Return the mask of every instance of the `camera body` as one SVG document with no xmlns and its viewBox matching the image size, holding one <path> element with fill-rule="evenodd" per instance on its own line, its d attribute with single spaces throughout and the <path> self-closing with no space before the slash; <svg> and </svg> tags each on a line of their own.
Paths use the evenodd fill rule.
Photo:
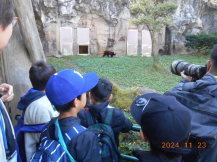
<svg viewBox="0 0 217 162">
<path fill-rule="evenodd" d="M 194 81 L 199 79 L 203 77 L 206 73 L 207 71 L 207 67 L 206 65 L 204 66 L 194 64 L 190 64 L 190 63 L 183 60 L 176 60 L 172 62 L 171 67 L 171 72 L 176 75 L 181 75 L 181 72 L 184 71 L 184 74 L 188 76 L 191 76 L 192 77 Z"/>
</svg>

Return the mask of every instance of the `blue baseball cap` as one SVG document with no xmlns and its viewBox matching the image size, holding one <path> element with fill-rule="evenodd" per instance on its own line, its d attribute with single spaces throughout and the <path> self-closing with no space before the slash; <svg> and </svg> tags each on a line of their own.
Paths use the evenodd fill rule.
<svg viewBox="0 0 217 162">
<path fill-rule="evenodd" d="M 177 101 L 175 97 L 163 95 L 155 93 L 147 93 L 135 99 L 131 106 L 131 113 L 133 117 L 139 125 L 141 125 L 142 130 L 146 135 L 152 146 L 156 148 L 170 152 L 183 153 L 188 153 L 189 149 L 181 147 L 181 143 L 182 144 L 187 141 L 191 131 L 191 118 L 190 111 L 183 105 Z M 162 148 L 164 143 L 179 144 L 179 146 L 175 148 L 170 147 L 166 148 Z"/>
<path fill-rule="evenodd" d="M 45 89 L 47 97 L 54 106 L 60 106 L 68 103 L 80 95 L 90 90 L 94 87 L 95 87 L 98 82 L 98 76 L 96 73 L 92 72 L 87 73 L 83 75 L 81 75 L 78 71 L 71 69 L 66 69 L 52 75 L 48 81 Z"/>
</svg>

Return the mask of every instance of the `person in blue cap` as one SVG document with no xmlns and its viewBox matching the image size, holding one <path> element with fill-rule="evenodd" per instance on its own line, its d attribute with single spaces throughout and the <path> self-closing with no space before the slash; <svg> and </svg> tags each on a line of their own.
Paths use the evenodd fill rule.
<svg viewBox="0 0 217 162">
<path fill-rule="evenodd" d="M 73 159 L 79 162 L 88 162 L 92 161 L 97 162 L 101 161 L 100 151 L 100 147 L 98 143 L 98 140 L 94 133 L 80 125 L 80 120 L 77 116 L 78 112 L 82 110 L 86 104 L 86 92 L 93 88 L 98 82 L 98 77 L 96 73 L 92 72 L 82 75 L 78 71 L 70 69 L 66 69 L 52 75 L 48 81 L 46 87 L 45 91 L 47 96 L 51 103 L 55 106 L 56 110 L 60 113 L 57 119 L 51 120 L 44 132 L 48 136 L 41 136 L 41 139 L 46 138 L 59 139 L 60 139 L 59 132 L 58 133 L 58 138 L 56 131 L 60 128 L 63 138 L 66 144 L 69 155 L 69 159 Z M 44 142 L 46 149 L 49 149 L 49 147 L 52 147 L 52 143 Z M 58 153 L 58 146 L 53 149 L 52 156 Z M 61 158 L 62 156 L 57 157 L 59 161 L 65 161 Z M 75 134 L 71 135 L 72 131 Z"/>
<path fill-rule="evenodd" d="M 136 121 L 141 127 L 140 133 L 143 140 L 148 141 L 150 145 L 151 151 L 145 151 L 137 150 L 132 153 L 141 161 L 148 162 L 180 162 L 182 159 L 182 155 L 188 153 L 190 148 L 194 146 L 190 143 L 188 143 L 188 139 L 190 134 L 191 126 L 191 117 L 190 113 L 187 108 L 178 102 L 175 97 L 167 96 L 155 93 L 147 93 L 135 99 L 132 104 L 130 111 L 133 117 Z"/>
</svg>

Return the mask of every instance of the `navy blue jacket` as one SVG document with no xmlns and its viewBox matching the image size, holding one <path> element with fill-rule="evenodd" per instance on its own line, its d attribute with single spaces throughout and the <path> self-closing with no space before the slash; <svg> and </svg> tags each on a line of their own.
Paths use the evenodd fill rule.
<svg viewBox="0 0 217 162">
<path fill-rule="evenodd" d="M 6 155 L 6 157 L 0 157 L 0 158 L 9 160 L 16 159 L 17 157 L 16 141 L 15 138 L 13 127 L 8 113 L 1 99 L 0 102 L 0 133 L 1 133 L 3 138 L 4 148 L 0 148 L 0 151 L 5 151 Z"/>
<path fill-rule="evenodd" d="M 152 151 L 145 151 L 137 150 L 133 152 L 133 155 L 137 157 L 138 158 L 140 162 L 180 162 L 182 161 L 182 157 L 181 156 L 174 159 L 170 159 L 166 157 L 166 156 L 162 154 L 158 154 L 158 155 L 153 153 Z"/>
<path fill-rule="evenodd" d="M 211 161 L 209 162 L 217 161 L 217 79 L 210 73 L 206 73 L 203 77 L 195 82 L 189 82 L 183 81 L 177 85 L 170 91 L 164 94 L 167 95 L 175 96 L 178 101 L 190 109 L 192 118 L 191 127 L 192 125 L 191 133 L 193 136 L 200 137 L 201 142 L 205 141 L 207 145 L 206 149 L 200 149 L 198 159 L 198 161 Z"/>
<path fill-rule="evenodd" d="M 22 111 L 25 111 L 28 106 L 33 102 L 46 95 L 45 94 L 45 93 L 41 91 L 36 90 L 32 88 L 25 94 L 25 95 L 21 97 L 20 101 L 18 103 L 17 108 Z"/>
<path fill-rule="evenodd" d="M 98 141 L 98 139 L 93 132 L 92 132 L 87 129 L 83 132 L 82 132 L 77 136 L 73 137 L 71 141 L 67 146 L 68 150 L 73 157 L 77 162 L 101 162 L 100 149 Z M 60 128 L 62 132 L 63 133 L 68 132 L 68 130 L 72 127 L 76 125 L 80 125 L 80 119 L 76 117 L 66 117 L 68 118 L 60 119 L 59 122 Z M 55 131 L 55 127 L 54 123 L 52 124 L 48 124 L 47 130 L 49 131 L 49 136 L 51 136 L 51 138 L 55 140 L 58 139 L 57 134 Z"/>
<path fill-rule="evenodd" d="M 81 120 L 81 125 L 85 126 L 86 127 L 90 127 L 88 126 L 95 124 L 93 123 L 88 123 L 87 117 L 88 118 L 90 118 L 91 115 L 100 122 L 102 122 L 102 119 L 105 119 L 105 115 L 106 116 L 109 109 L 113 109 L 112 119 L 110 125 L 112 128 L 115 136 L 116 144 L 119 145 L 119 142 L 118 137 L 120 132 L 126 133 L 127 132 L 131 130 L 132 126 L 132 124 L 129 119 L 125 117 L 122 111 L 117 108 L 108 108 L 109 102 L 104 102 L 104 103 L 96 105 L 88 105 L 89 110 L 83 110 L 78 113 L 78 116 Z"/>
</svg>

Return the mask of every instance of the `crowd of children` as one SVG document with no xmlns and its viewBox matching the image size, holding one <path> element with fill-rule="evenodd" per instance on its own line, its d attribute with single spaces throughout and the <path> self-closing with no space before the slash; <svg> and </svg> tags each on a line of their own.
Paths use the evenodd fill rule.
<svg viewBox="0 0 217 162">
<path fill-rule="evenodd" d="M 33 87 L 22 97 L 18 104 L 17 108 L 23 112 L 15 129 L 16 135 L 22 129 L 24 138 L 21 146 L 18 150 L 18 161 L 64 161 L 121 161 L 120 153 L 118 149 L 120 132 L 126 133 L 132 129 L 132 124 L 130 120 L 124 116 L 124 114 L 120 109 L 112 107 L 110 103 L 112 100 L 112 83 L 107 79 L 98 77 L 96 73 L 92 72 L 82 75 L 77 71 L 72 69 L 68 69 L 57 72 L 52 65 L 40 61 L 33 64 L 29 71 L 29 77 Z M 142 161 L 181 161 L 184 153 L 188 152 L 188 149 L 178 146 L 173 148 L 172 145 L 179 145 L 188 141 L 191 129 L 190 125 L 191 117 L 187 108 L 178 102 L 174 97 L 153 93 L 147 93 L 135 99 L 131 106 L 131 113 L 136 122 L 141 126 L 141 136 L 144 141 L 149 141 L 151 149 L 151 151 L 145 151 L 137 150 L 132 153 Z M 17 136 L 18 146 L 20 141 L 19 136 Z M 168 148 L 168 141 L 171 146 Z"/>
<path fill-rule="evenodd" d="M 125 117 L 122 111 L 109 105 L 112 99 L 112 83 L 107 79 L 98 77 L 96 73 L 92 72 L 82 75 L 77 71 L 72 69 L 63 70 L 56 73 L 54 67 L 44 62 L 36 62 L 30 69 L 30 77 L 33 87 L 23 96 L 18 104 L 18 108 L 25 112 L 24 116 L 24 125 L 38 125 L 48 123 L 45 127 L 38 132 L 32 132 L 24 131 L 25 136 L 24 140 L 26 157 L 24 161 L 67 161 L 67 159 L 71 161 L 121 161 L 120 153 L 118 149 L 119 142 L 118 138 L 120 132 L 126 133 L 131 130 L 132 124 L 129 119 Z M 188 109 L 177 101 L 174 97 L 153 93 L 148 93 L 137 98 L 131 105 L 131 114 L 139 125 L 141 125 L 141 138 L 150 143 L 151 151 L 135 151 L 132 153 L 142 161 L 181 161 L 184 154 L 190 149 L 181 147 L 181 143 L 186 143 L 190 134 L 191 126 L 190 128 L 191 117 Z M 55 110 L 60 114 L 55 118 Z M 19 156 L 24 156 L 19 151 Z M 39 138 L 40 132 L 42 137 Z M 172 145 L 176 146 L 173 149 Z M 116 152 L 110 150 L 117 150 Z"/>
<path fill-rule="evenodd" d="M 77 71 L 73 69 L 67 69 L 57 72 L 53 66 L 42 61 L 33 63 L 29 71 L 29 78 L 32 84 L 32 88 L 21 98 L 17 106 L 22 112 L 14 131 L 10 118 L 3 102 L 8 102 L 12 100 L 14 95 L 12 86 L 5 83 L 0 85 L 0 158 L 2 162 L 10 161 L 13 162 L 19 161 L 46 162 L 61 161 L 96 162 L 122 161 L 119 149 L 119 136 L 120 132 L 126 133 L 130 131 L 133 125 L 120 109 L 112 107 L 110 104 L 112 100 L 112 84 L 108 79 L 100 78 L 96 73 L 92 72 L 82 75 Z M 143 140 L 149 142 L 150 146 L 150 151 L 136 150 L 132 150 L 134 155 L 141 161 L 156 162 L 172 162 L 189 161 L 192 151 L 200 149 L 199 154 L 203 155 L 205 151 L 209 146 L 208 141 L 200 141 L 195 144 L 190 141 L 192 130 L 197 130 L 201 126 L 194 123 L 196 117 L 193 114 L 186 106 L 177 101 L 177 97 L 168 94 L 164 95 L 156 93 L 147 93 L 136 98 L 133 102 L 130 110 L 131 114 L 135 120 L 141 127 L 140 133 Z M 13 9 L 11 1 L 5 0 L 0 0 L 0 51 L 6 46 L 11 36 L 13 28 L 12 24 L 13 20 Z M 208 64 L 209 73 L 205 74 L 215 82 L 210 86 L 216 85 L 216 80 L 213 75 L 217 75 L 217 63 L 216 64 L 217 48 L 211 56 L 211 60 Z M 208 149 L 212 154 L 211 158 L 213 162 L 217 161 L 217 155 L 215 147 L 209 147 L 213 150 Z M 203 129 L 215 135 L 214 143 L 216 141 L 216 125 L 212 125 L 213 129 Z M 192 86 L 202 85 L 201 81 L 188 83 Z M 200 119 L 201 124 L 206 126 L 210 124 L 205 119 Z M 216 96 L 212 94 L 212 98 L 209 103 L 212 107 Z M 204 95 L 213 92 L 216 88 L 214 90 L 204 91 Z M 201 102 L 207 99 L 203 98 Z M 195 87 L 194 91 L 198 90 Z"/>
</svg>

